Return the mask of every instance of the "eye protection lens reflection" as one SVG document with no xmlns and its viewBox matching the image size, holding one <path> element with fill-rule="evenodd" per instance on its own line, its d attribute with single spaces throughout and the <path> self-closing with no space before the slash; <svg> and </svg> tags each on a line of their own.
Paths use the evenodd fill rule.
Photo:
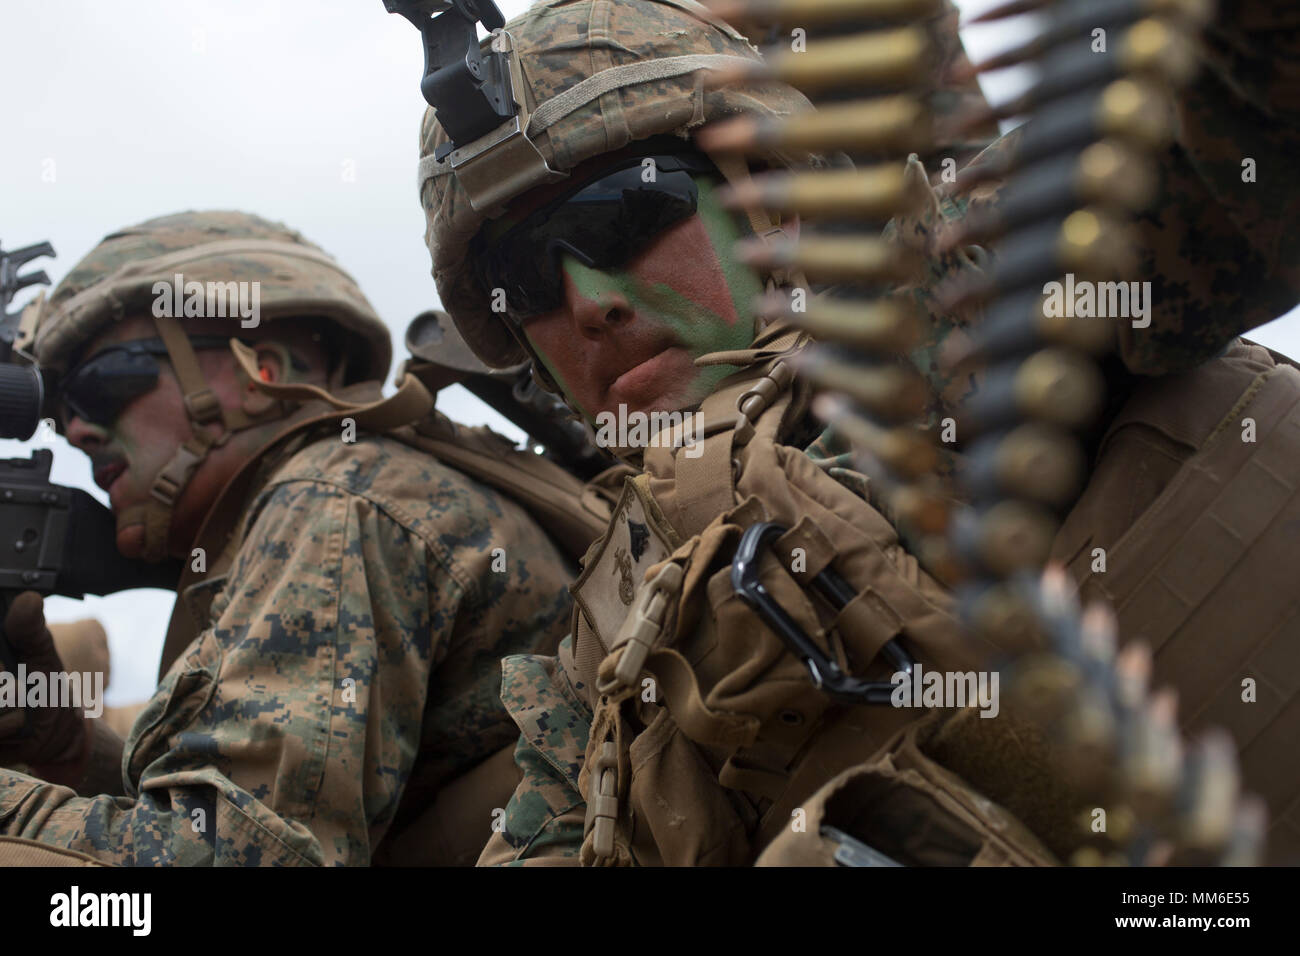
<svg viewBox="0 0 1300 956">
<path fill-rule="evenodd" d="M 560 254 L 568 252 L 589 268 L 607 268 L 624 264 L 642 251 L 661 233 L 697 212 L 698 188 L 690 172 L 716 172 L 707 159 L 685 156 L 652 156 L 653 167 L 637 158 L 630 166 L 602 176 L 545 205 L 474 255 L 479 279 L 490 295 L 494 289 L 504 289 L 508 316 L 516 321 L 557 308 L 563 303 L 563 281 L 560 268 Z"/>
</svg>

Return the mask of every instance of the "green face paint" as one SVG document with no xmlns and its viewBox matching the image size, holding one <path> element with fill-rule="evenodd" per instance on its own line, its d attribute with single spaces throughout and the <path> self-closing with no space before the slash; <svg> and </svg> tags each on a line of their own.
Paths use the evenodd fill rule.
<svg viewBox="0 0 1300 956">
<path fill-rule="evenodd" d="M 662 375 L 662 399 L 677 409 L 697 404 L 715 388 L 718 382 L 736 370 L 734 366 L 695 367 L 688 362 L 710 352 L 747 348 L 756 332 L 751 301 L 763 291 L 757 272 L 733 259 L 730 248 L 743 232 L 730 213 L 717 202 L 713 183 L 706 177 L 696 177 L 700 195 L 695 216 L 658 237 L 640 256 L 619 268 L 593 269 L 566 255 L 560 264 L 579 297 L 604 308 L 620 302 L 634 318 L 629 328 L 611 334 L 624 335 L 633 353 L 647 340 L 671 341 L 685 353 L 681 362 L 667 363 Z M 563 316 L 572 320 L 569 307 L 524 323 L 524 333 L 548 372 L 589 422 L 606 401 L 590 383 L 596 371 L 582 366 L 601 359 L 584 352 L 572 326 L 559 335 L 553 321 Z"/>
</svg>

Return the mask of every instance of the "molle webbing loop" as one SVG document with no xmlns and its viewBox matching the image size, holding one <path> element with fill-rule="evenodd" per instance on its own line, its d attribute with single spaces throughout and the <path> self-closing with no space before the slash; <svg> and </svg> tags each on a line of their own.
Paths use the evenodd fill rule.
<svg viewBox="0 0 1300 956">
<path fill-rule="evenodd" d="M 793 371 L 781 357 L 808 341 L 804 334 L 787 326 L 774 326 L 765 331 L 750 349 L 704 355 L 696 364 L 736 364 L 743 370 L 730 377 L 701 404 L 702 433 L 693 445 L 682 447 L 670 442 L 651 442 L 644 455 L 645 471 L 651 476 L 650 493 L 660 504 L 676 532 L 684 538 L 701 532 L 717 515 L 730 511 L 735 505 L 735 451 L 753 439 L 755 424 L 774 403 L 782 406 L 782 414 L 765 417 L 773 434 L 785 422 Z"/>
</svg>

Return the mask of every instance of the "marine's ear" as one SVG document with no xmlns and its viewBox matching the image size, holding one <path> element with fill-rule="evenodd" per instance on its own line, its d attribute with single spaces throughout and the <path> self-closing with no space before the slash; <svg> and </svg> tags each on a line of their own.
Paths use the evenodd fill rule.
<svg viewBox="0 0 1300 956">
<path fill-rule="evenodd" d="M 258 378 L 261 382 L 269 384 L 282 384 L 289 380 L 294 366 L 293 359 L 288 347 L 272 341 L 254 343 L 251 347 L 255 359 Z M 241 378 L 243 385 L 241 392 L 241 407 L 250 417 L 262 414 L 277 404 L 278 399 L 257 387 L 256 383 L 247 379 L 248 372 L 241 368 Z"/>
</svg>

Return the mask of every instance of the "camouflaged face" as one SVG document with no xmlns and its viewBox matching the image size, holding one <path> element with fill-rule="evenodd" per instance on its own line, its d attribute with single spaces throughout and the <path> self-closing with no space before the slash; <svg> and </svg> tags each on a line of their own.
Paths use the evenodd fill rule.
<svg viewBox="0 0 1300 956">
<path fill-rule="evenodd" d="M 538 3 L 506 26 L 524 63 L 530 110 L 602 70 L 632 62 L 698 53 L 756 57 L 758 51 L 735 30 L 690 0 L 552 0 Z M 812 107 L 801 93 L 777 83 L 705 92 L 696 73 L 611 92 L 538 135 L 534 141 L 553 169 L 567 170 L 584 161 L 654 135 L 676 133 L 684 137 L 704 123 L 743 111 L 764 115 L 784 115 Z M 491 313 L 465 262 L 467 246 L 484 221 L 451 175 L 425 182 L 420 194 L 427 221 L 426 242 L 433 258 L 433 273 L 442 299 L 469 344 L 487 364 L 502 368 L 525 360 L 526 355 L 497 315 Z M 997 135 L 993 122 L 971 130 L 960 130 L 954 121 L 988 105 L 975 79 L 954 83 L 947 76 L 968 63 L 957 31 L 957 10 L 945 0 L 930 26 L 937 50 L 931 109 L 938 123 L 935 156 L 953 156 L 961 163 Z M 446 139 L 432 109 L 426 111 L 421 133 L 421 157 L 430 156 Z M 775 154 L 763 158 L 775 166 L 802 163 L 808 158 Z"/>
<path fill-rule="evenodd" d="M 506 25 L 522 63 L 532 109 L 604 69 L 631 63 L 694 54 L 721 54 L 757 59 L 758 52 L 741 34 L 690 0 L 546 0 Z M 705 92 L 699 72 L 615 90 L 576 110 L 534 139 L 552 169 L 567 170 L 586 160 L 658 134 L 687 133 L 705 122 L 744 111 L 781 116 L 810 106 L 801 93 L 780 85 Z M 420 194 L 427 221 L 426 241 L 433 259 L 433 273 L 441 299 L 468 344 L 485 363 L 494 367 L 509 367 L 528 358 L 499 317 L 491 311 L 466 262 L 469 243 L 485 220 L 451 174 L 426 181 Z M 426 111 L 421 133 L 421 157 L 430 156 L 447 138 L 431 110 Z M 789 157 L 773 157 L 776 162 L 789 162 Z"/>
<path fill-rule="evenodd" d="M 183 212 L 157 218 L 109 234 L 64 277 L 46 304 L 34 342 L 35 353 L 42 366 L 59 367 L 110 322 L 138 314 L 150 315 L 155 297 L 153 286 L 158 280 L 170 283 L 178 272 L 186 282 L 258 282 L 262 320 L 293 316 L 323 316 L 349 332 L 354 340 L 343 352 L 351 357 L 349 381 L 381 380 L 386 376 L 392 353 L 389 332 L 351 276 L 296 231 L 254 215 L 234 211 Z M 278 243 L 278 248 L 216 249 L 202 255 L 202 246 L 238 240 Z"/>
</svg>

